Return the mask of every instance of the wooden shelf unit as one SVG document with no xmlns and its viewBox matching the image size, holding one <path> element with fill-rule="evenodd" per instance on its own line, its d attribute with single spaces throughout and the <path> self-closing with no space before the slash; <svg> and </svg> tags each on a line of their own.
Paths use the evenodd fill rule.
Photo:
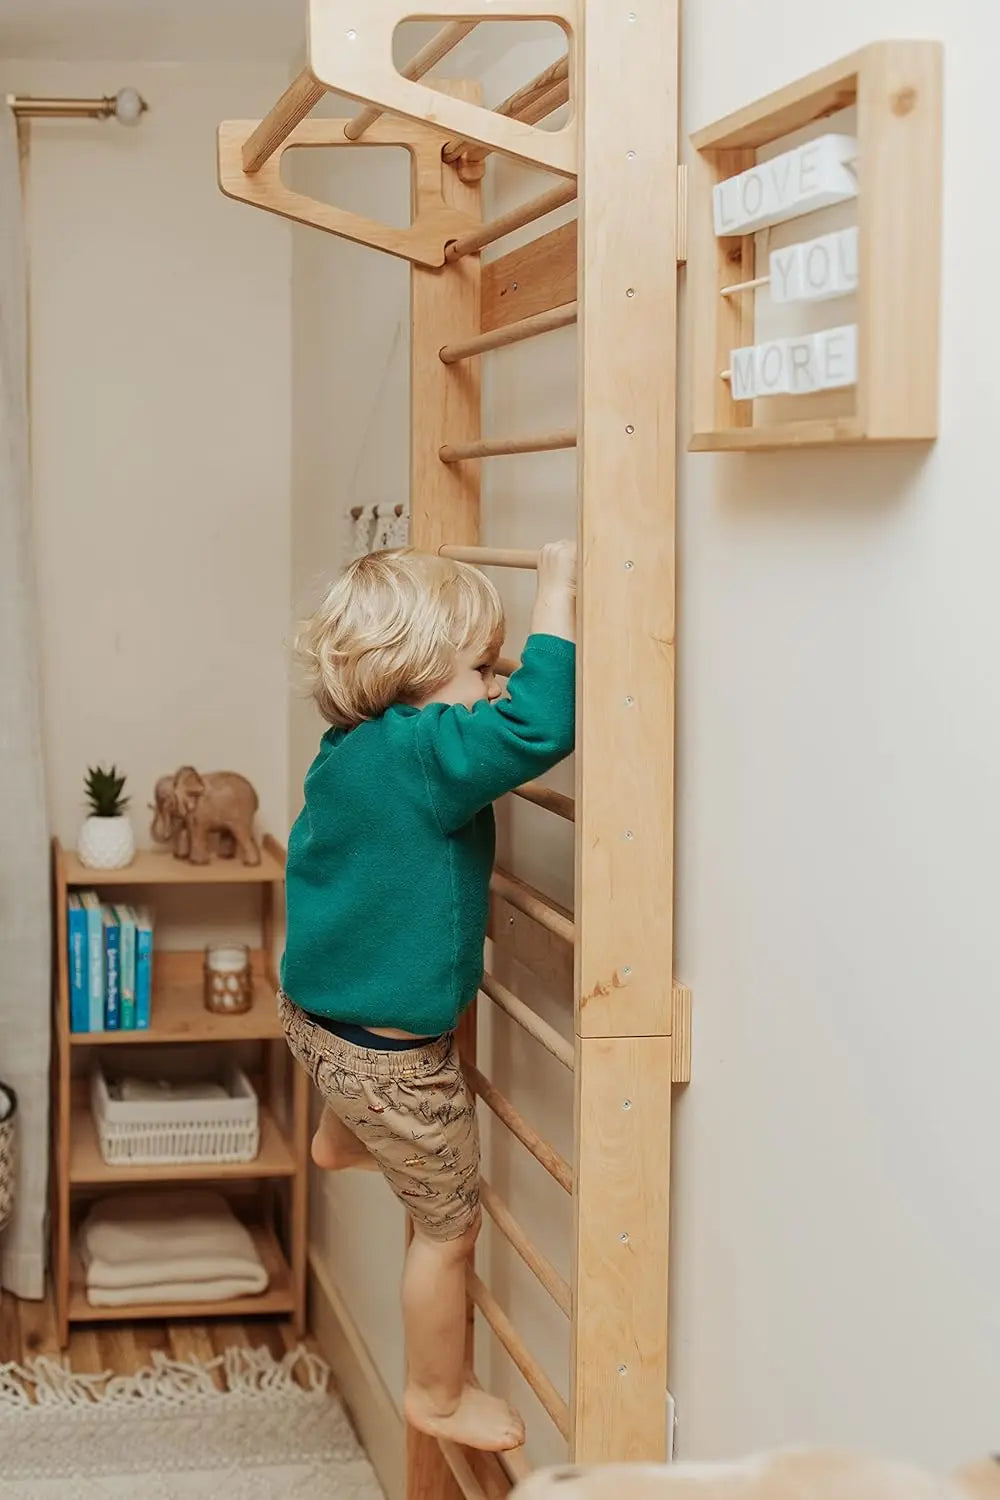
<svg viewBox="0 0 1000 1500">
<path fill-rule="evenodd" d="M 255 868 L 221 858 L 206 866 L 193 866 L 168 854 L 143 850 L 125 870 L 90 870 L 56 840 L 53 844 L 56 953 L 52 1203 L 52 1272 L 60 1343 L 67 1345 L 71 1323 L 156 1318 L 290 1315 L 297 1333 L 305 1331 L 308 1139 L 308 1077 L 292 1065 L 283 1041 L 275 999 L 278 982 L 274 958 L 274 887 L 284 880 L 284 850 L 268 835 L 263 842 L 261 864 Z M 71 890 L 92 888 L 110 895 L 131 887 L 147 887 L 155 909 L 155 888 L 184 886 L 257 886 L 260 896 L 260 945 L 252 952 L 255 976 L 253 1006 L 244 1015 L 220 1016 L 203 1008 L 201 951 L 163 951 L 155 945 L 151 1021 L 148 1030 L 76 1033 L 70 1031 L 66 901 Z M 72 1240 L 79 1214 L 79 1200 L 107 1190 L 195 1182 L 240 1186 L 239 1212 L 249 1220 L 253 1238 L 271 1279 L 266 1293 L 217 1302 L 93 1307 L 87 1300 L 83 1272 Z M 73 1054 L 94 1058 L 94 1048 L 193 1044 L 259 1044 L 268 1055 L 255 1080 L 260 1100 L 260 1150 L 248 1163 L 108 1165 L 101 1155 L 83 1078 L 73 1078 Z M 270 1089 L 282 1088 L 284 1109 Z"/>
</svg>

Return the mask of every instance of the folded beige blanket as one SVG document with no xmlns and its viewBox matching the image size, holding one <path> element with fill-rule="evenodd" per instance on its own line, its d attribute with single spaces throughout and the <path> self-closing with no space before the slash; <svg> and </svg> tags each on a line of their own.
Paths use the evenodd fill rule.
<svg viewBox="0 0 1000 1500">
<path fill-rule="evenodd" d="M 249 1284 L 247 1280 L 238 1278 L 189 1282 L 165 1282 L 133 1287 L 108 1288 L 87 1286 L 87 1302 L 94 1306 L 130 1306 L 141 1304 L 214 1302 L 259 1294 L 267 1289 L 267 1276 L 263 1273 L 263 1284 Z"/>
<path fill-rule="evenodd" d="M 222 1194 L 203 1190 L 182 1190 L 169 1192 L 128 1194 L 95 1202 L 79 1231 L 78 1250 L 85 1270 L 88 1300 L 94 1305 L 126 1305 L 131 1302 L 211 1301 L 264 1292 L 269 1280 L 248 1230 L 240 1223 Z"/>
</svg>

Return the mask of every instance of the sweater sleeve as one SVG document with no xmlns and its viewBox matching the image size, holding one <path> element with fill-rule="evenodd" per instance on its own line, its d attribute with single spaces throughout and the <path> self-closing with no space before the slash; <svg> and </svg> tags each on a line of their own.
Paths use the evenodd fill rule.
<svg viewBox="0 0 1000 1500">
<path fill-rule="evenodd" d="M 575 645 L 557 636 L 532 635 L 524 648 L 521 665 L 508 681 L 509 698 L 490 705 L 485 700 L 471 709 L 460 705 L 430 705 L 421 712 L 417 728 L 416 745 L 431 799 L 445 832 L 456 831 L 498 797 L 547 770 L 573 752 L 575 725 Z"/>
</svg>

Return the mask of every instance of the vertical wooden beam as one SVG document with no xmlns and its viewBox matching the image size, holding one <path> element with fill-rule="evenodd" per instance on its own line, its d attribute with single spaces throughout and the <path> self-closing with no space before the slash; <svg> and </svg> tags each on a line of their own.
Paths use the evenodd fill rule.
<svg viewBox="0 0 1000 1500">
<path fill-rule="evenodd" d="M 942 49 L 939 42 L 893 41 L 873 44 L 864 50 L 858 76 L 858 113 L 860 129 L 858 220 L 859 224 L 858 351 L 859 362 L 858 413 L 863 434 L 870 439 L 935 438 L 938 430 L 942 159 Z M 919 191 L 899 191 L 904 183 L 919 183 Z"/>
<path fill-rule="evenodd" d="M 414 265 L 411 274 L 411 387 L 410 391 L 411 453 L 411 545 L 429 553 L 448 543 L 475 545 L 479 534 L 480 463 L 443 464 L 438 455 L 443 444 L 473 442 L 481 435 L 480 361 L 473 360 L 447 366 L 438 358 L 441 346 L 480 333 L 480 265 L 478 256 L 469 256 L 438 271 Z M 406 1500 L 463 1500 L 462 1492 L 435 1439 L 406 1428 Z M 455 168 L 443 166 L 445 203 L 479 218 L 481 197 L 478 184 L 462 182 Z M 475 1058 L 475 1008 L 462 1021 L 460 1039 L 464 1055 Z M 481 93 L 476 83 L 452 82 L 446 91 L 467 101 L 479 103 Z"/>
<path fill-rule="evenodd" d="M 665 1444 L 673 870 L 674 577 L 678 0 L 638 0 L 630 7 L 586 5 L 576 91 L 582 126 L 578 249 L 580 561 L 576 859 L 576 1207 L 571 1456 L 583 1462 L 664 1458 Z"/>
</svg>

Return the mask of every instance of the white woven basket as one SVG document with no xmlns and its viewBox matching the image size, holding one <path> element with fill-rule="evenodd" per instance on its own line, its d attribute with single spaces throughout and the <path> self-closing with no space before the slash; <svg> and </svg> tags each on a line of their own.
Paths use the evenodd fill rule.
<svg viewBox="0 0 1000 1500">
<path fill-rule="evenodd" d="M 108 1165 L 191 1163 L 235 1163 L 253 1161 L 259 1152 L 259 1115 L 257 1095 L 244 1072 L 233 1064 L 219 1079 L 227 1088 L 229 1098 L 208 1100 L 125 1102 L 111 1097 L 102 1067 L 98 1065 L 91 1076 L 91 1105 L 101 1153 Z"/>
</svg>

